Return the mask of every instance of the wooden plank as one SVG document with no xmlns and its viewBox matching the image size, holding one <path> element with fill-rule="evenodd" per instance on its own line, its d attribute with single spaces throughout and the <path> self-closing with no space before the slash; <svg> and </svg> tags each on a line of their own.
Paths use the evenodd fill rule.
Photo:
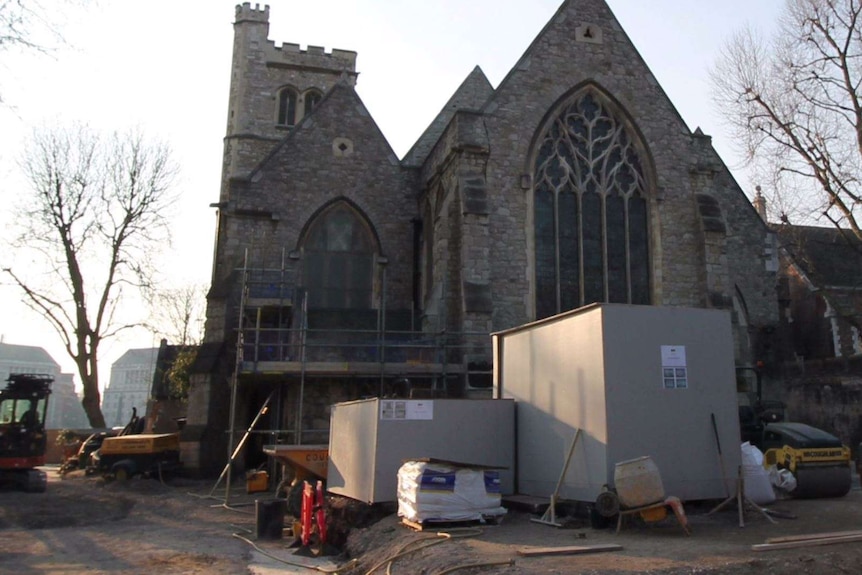
<svg viewBox="0 0 862 575">
<path fill-rule="evenodd" d="M 792 542 L 804 541 L 828 538 L 862 535 L 862 530 L 856 530 L 853 531 L 827 532 L 823 533 L 805 534 L 770 538 L 766 539 L 766 543 L 770 544 Z"/>
<path fill-rule="evenodd" d="M 769 516 L 774 517 L 786 519 L 797 519 L 798 517 L 797 515 L 787 512 L 769 508 L 760 508 L 761 512 L 762 512 Z"/>
<path fill-rule="evenodd" d="M 562 555 L 572 555 L 605 552 L 621 550 L 623 546 L 615 544 L 601 544 L 603 545 L 585 546 L 545 547 L 536 547 L 522 548 L 517 551 L 518 555 L 525 557 L 532 557 Z"/>
<path fill-rule="evenodd" d="M 751 549 L 754 551 L 765 551 L 785 549 L 792 549 L 816 546 L 823 546 L 827 545 L 862 541 L 862 534 L 850 536 L 834 537 L 779 543 L 752 545 Z"/>
<path fill-rule="evenodd" d="M 418 522 L 405 518 L 401 518 L 402 524 L 417 531 L 455 529 L 478 526 L 486 526 L 490 524 L 496 524 L 492 522 L 500 518 L 485 518 L 485 522 L 476 519 L 468 520 L 437 520 L 431 519 Z"/>
</svg>

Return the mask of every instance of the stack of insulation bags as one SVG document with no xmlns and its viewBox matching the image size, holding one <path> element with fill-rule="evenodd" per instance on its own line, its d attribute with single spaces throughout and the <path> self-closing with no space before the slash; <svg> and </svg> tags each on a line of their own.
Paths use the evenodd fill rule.
<svg viewBox="0 0 862 575">
<path fill-rule="evenodd" d="M 501 496 L 499 472 L 494 470 L 435 462 L 408 461 L 403 464 L 398 472 L 397 498 L 398 502 L 398 515 L 409 521 L 420 523 L 427 521 L 462 521 L 479 520 L 504 515 L 507 510 L 501 506 Z"/>
</svg>

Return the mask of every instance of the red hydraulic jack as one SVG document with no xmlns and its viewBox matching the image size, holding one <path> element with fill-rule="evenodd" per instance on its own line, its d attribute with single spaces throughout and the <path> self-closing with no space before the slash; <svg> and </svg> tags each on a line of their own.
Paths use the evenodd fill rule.
<svg viewBox="0 0 862 575">
<path fill-rule="evenodd" d="M 304 481 L 300 518 L 301 526 L 301 548 L 297 553 L 316 556 L 334 554 L 327 551 L 327 533 L 323 482 L 318 480 L 314 489 L 308 481 Z"/>
</svg>

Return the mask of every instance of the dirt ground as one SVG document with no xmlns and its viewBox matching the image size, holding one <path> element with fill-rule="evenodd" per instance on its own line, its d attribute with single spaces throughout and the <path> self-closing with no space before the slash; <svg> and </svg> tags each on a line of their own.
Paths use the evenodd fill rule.
<svg viewBox="0 0 862 575">
<path fill-rule="evenodd" d="M 582 523 L 561 529 L 532 522 L 530 513 L 510 511 L 499 525 L 475 526 L 465 530 L 445 526 L 437 531 L 416 532 L 401 525 L 394 515 L 350 533 L 343 557 L 332 558 L 329 565 L 341 565 L 351 573 L 440 574 L 465 565 L 499 563 L 457 571 L 466 574 L 584 573 L 605 575 L 631 573 L 749 575 L 862 573 L 862 542 L 757 552 L 750 549 L 770 537 L 862 529 L 862 494 L 857 485 L 846 498 L 826 500 L 780 500 L 770 507 L 798 517 L 772 524 L 755 511 L 746 513 L 746 525 L 740 529 L 735 508 L 707 516 L 711 505 L 686 505 L 692 535 L 687 537 L 672 518 L 649 526 L 633 520 L 617 536 L 612 529 L 593 529 Z M 222 506 L 224 491 L 217 491 L 218 500 L 201 497 L 210 492 L 213 482 L 178 479 L 164 485 L 154 480 L 135 479 L 124 484 L 78 475 L 61 480 L 51 471 L 46 494 L 0 491 L 0 573 L 28 575 L 129 574 L 260 574 L 314 572 L 273 561 L 232 534 L 254 540 L 254 506 L 242 505 L 267 494 L 231 496 L 232 510 Z M 526 558 L 516 552 L 523 548 L 620 544 L 622 550 L 589 555 Z M 293 550 L 288 540 L 257 542 L 259 550 L 291 562 Z M 400 553 L 404 553 L 389 565 L 389 559 Z"/>
<path fill-rule="evenodd" d="M 166 486 L 155 480 L 133 480 L 124 485 L 75 472 L 69 478 L 60 480 L 55 470 L 49 470 L 49 485 L 46 493 L 38 494 L 4 491 L 0 492 L 0 573 L 21 575 L 54 574 L 60 575 L 126 573 L 195 574 L 238 574 L 247 572 L 248 548 L 244 543 L 231 537 L 231 522 L 252 523 L 253 517 L 211 507 L 216 502 L 191 496 L 189 492 L 209 493 L 202 482 L 175 481 Z"/>
</svg>

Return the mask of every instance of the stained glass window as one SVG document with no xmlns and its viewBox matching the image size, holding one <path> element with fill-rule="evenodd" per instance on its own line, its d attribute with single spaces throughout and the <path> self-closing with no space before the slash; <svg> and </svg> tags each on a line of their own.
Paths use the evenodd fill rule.
<svg viewBox="0 0 862 575">
<path fill-rule="evenodd" d="M 646 182 L 640 158 L 630 133 L 600 96 L 588 90 L 566 104 L 546 128 L 540 142 L 534 170 L 534 213 L 536 308 L 537 319 L 596 302 L 610 302 L 648 304 L 650 300 L 648 229 L 647 219 Z"/>
<path fill-rule="evenodd" d="M 308 291 L 308 306 L 313 309 L 368 309 L 372 308 L 374 251 L 375 242 L 372 234 L 362 218 L 347 203 L 338 203 L 319 215 L 310 227 L 304 243 L 303 272 L 304 283 Z"/>
</svg>

